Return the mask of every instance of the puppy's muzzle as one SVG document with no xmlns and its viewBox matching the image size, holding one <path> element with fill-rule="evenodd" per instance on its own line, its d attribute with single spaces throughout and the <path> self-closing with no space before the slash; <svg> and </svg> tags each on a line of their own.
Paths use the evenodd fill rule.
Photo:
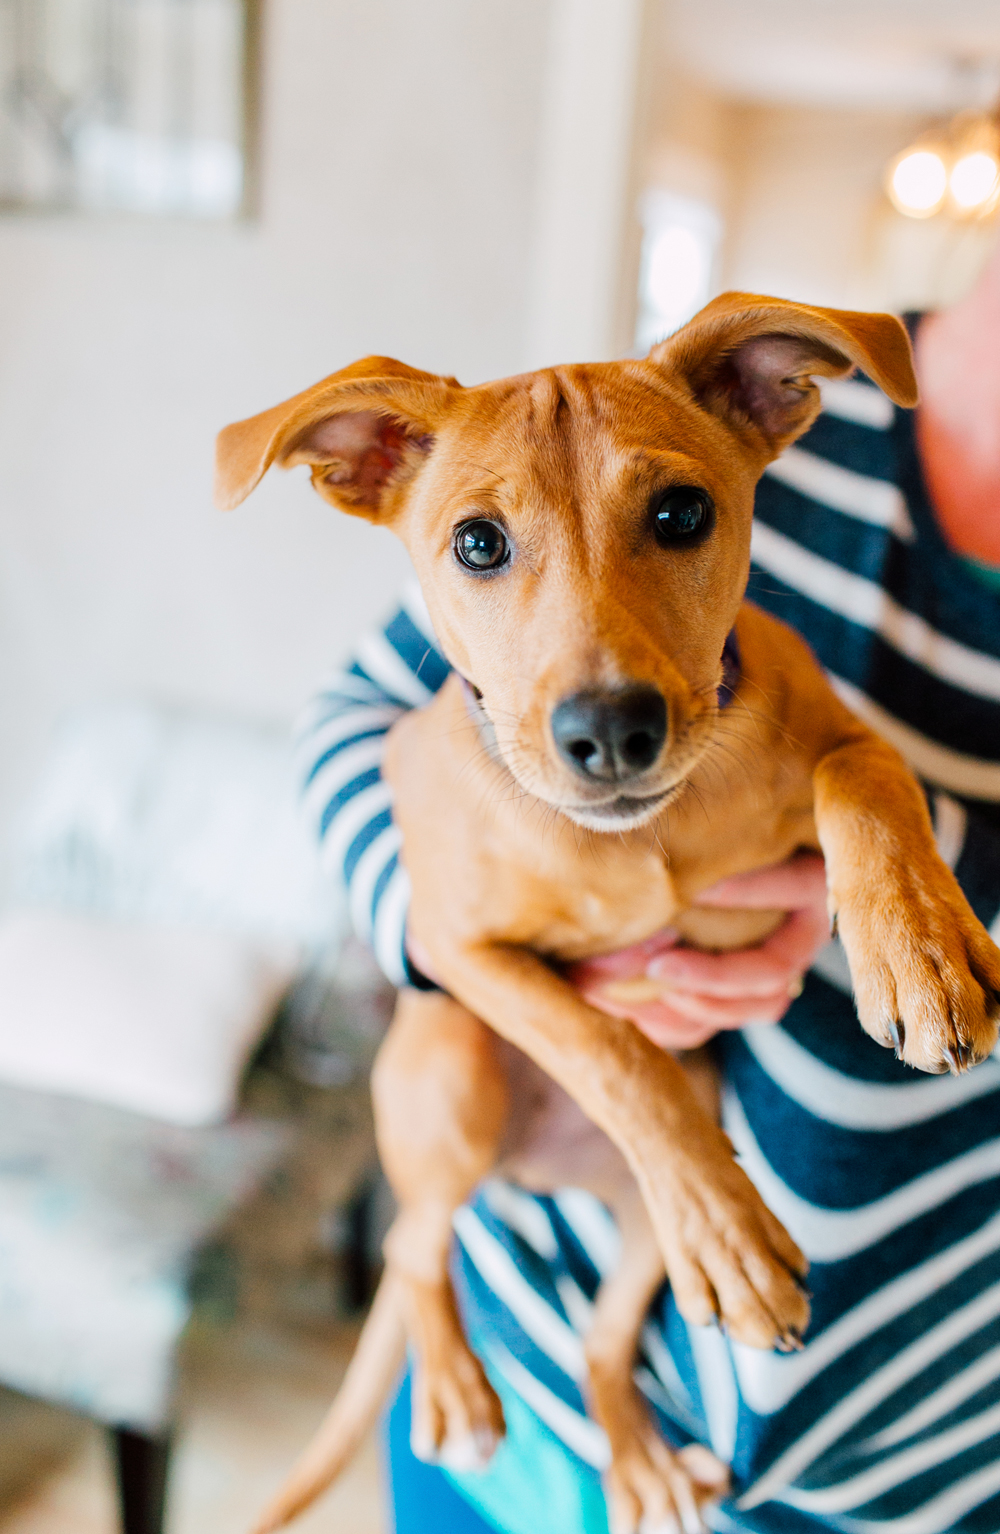
<svg viewBox="0 0 1000 1534">
<path fill-rule="evenodd" d="M 631 686 L 614 690 L 581 691 L 564 698 L 552 709 L 551 724 L 553 738 L 560 756 L 577 775 L 591 782 L 625 784 L 640 776 L 652 767 L 659 757 L 667 738 L 668 712 L 665 699 L 659 691 L 649 686 Z"/>
</svg>

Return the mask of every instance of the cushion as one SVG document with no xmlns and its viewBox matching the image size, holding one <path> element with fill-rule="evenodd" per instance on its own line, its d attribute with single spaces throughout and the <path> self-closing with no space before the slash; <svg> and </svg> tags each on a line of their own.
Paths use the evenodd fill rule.
<svg viewBox="0 0 1000 1534">
<path fill-rule="evenodd" d="M 234 1107 L 242 1071 L 294 972 L 298 952 L 290 945 L 283 949 L 222 931 L 175 925 L 131 924 L 41 909 L 14 913 L 0 920 L 0 1080 L 36 1089 L 94 1099 L 182 1125 L 206 1125 L 226 1118 Z"/>
<path fill-rule="evenodd" d="M 126 921 L 175 922 L 239 932 L 264 940 L 295 941 L 323 947 L 338 935 L 346 916 L 339 882 L 324 875 L 316 845 L 301 816 L 291 762 L 291 745 L 285 730 L 155 705 L 108 703 L 85 708 L 65 718 L 18 827 L 13 883 L 19 904 L 76 910 Z"/>
<path fill-rule="evenodd" d="M 193 1309 L 189 1283 L 195 1254 L 237 1207 L 246 1204 L 277 1165 L 284 1165 L 295 1136 L 294 1125 L 240 1116 L 218 1127 L 181 1127 L 91 1101 L 0 1084 L 0 1380 L 27 1394 L 60 1403 L 104 1422 L 161 1434 L 176 1415 L 176 1348 Z"/>
</svg>

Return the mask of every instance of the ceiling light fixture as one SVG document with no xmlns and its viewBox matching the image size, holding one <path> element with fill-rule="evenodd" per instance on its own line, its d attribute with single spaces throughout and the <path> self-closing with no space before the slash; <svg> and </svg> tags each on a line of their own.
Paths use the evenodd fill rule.
<svg viewBox="0 0 1000 1534">
<path fill-rule="evenodd" d="M 953 165 L 949 179 L 949 189 L 952 197 L 959 207 L 970 210 L 983 206 L 991 200 L 996 189 L 1000 167 L 995 156 L 981 149 L 965 155 Z"/>
<path fill-rule="evenodd" d="M 936 213 L 942 205 L 949 185 L 948 167 L 942 154 L 937 148 L 913 146 L 901 153 L 890 168 L 887 191 L 896 209 L 909 217 L 929 217 Z"/>
<path fill-rule="evenodd" d="M 1000 205 L 1000 108 L 991 113 L 962 112 L 943 127 L 925 133 L 894 157 L 887 168 L 885 186 L 889 198 L 899 212 L 911 218 L 930 218 L 943 210 L 960 219 L 987 217 Z"/>
</svg>

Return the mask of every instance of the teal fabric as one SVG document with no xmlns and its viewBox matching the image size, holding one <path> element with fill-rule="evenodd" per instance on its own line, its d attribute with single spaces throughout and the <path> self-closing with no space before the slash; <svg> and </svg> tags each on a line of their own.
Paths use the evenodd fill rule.
<svg viewBox="0 0 1000 1534">
<path fill-rule="evenodd" d="M 508 1433 L 485 1471 L 473 1473 L 446 1472 L 451 1483 L 500 1534 L 610 1534 L 600 1476 L 567 1448 L 534 1413 L 495 1367 L 487 1366 L 488 1374 L 501 1400 Z M 481 1344 L 475 1350 L 485 1356 Z"/>
<path fill-rule="evenodd" d="M 992 591 L 1000 594 L 1000 567 L 967 557 L 962 557 L 960 563 L 975 579 Z"/>
<path fill-rule="evenodd" d="M 394 1401 L 384 1418 L 381 1445 L 387 1502 L 391 1512 L 388 1534 L 456 1534 L 496 1534 L 495 1523 L 486 1521 L 447 1479 L 440 1468 L 417 1459 L 411 1449 L 411 1381 L 408 1373 L 403 1379 Z"/>
</svg>

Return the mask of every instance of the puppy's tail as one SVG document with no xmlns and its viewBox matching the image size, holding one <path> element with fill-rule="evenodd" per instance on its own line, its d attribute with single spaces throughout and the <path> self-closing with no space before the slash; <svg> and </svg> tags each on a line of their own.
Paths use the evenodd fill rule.
<svg viewBox="0 0 1000 1534">
<path fill-rule="evenodd" d="M 370 1428 L 402 1364 L 407 1346 L 400 1287 L 388 1267 L 382 1278 L 342 1384 L 330 1410 L 311 1441 L 293 1467 L 288 1478 L 254 1527 L 253 1534 L 271 1534 L 289 1523 L 327 1489 L 347 1465 Z"/>
</svg>

